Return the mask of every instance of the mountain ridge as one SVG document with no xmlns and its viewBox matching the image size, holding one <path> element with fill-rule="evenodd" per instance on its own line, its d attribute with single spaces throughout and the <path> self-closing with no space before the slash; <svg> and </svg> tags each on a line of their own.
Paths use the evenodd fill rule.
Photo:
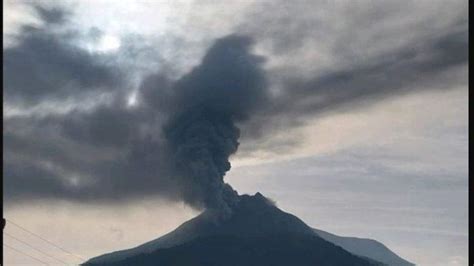
<svg viewBox="0 0 474 266">
<path fill-rule="evenodd" d="M 367 255 L 367 251 L 361 254 L 357 254 L 348 250 L 341 245 L 341 241 L 334 243 L 325 238 L 325 232 L 310 227 L 297 217 L 291 214 L 285 212 L 276 207 L 272 202 L 259 193 L 252 196 L 248 195 L 243 195 L 239 196 L 239 203 L 234 207 L 232 216 L 228 219 L 220 222 L 213 219 L 213 213 L 210 211 L 206 211 L 192 219 L 189 220 L 170 232 L 157 239 L 145 243 L 134 248 L 109 253 L 90 259 L 85 265 L 113 265 L 129 258 L 149 254 L 160 253 L 163 257 L 166 252 L 157 252 L 158 250 L 173 249 L 180 249 L 191 254 L 193 253 L 186 249 L 186 243 L 196 243 L 197 239 L 205 239 L 205 243 L 212 245 L 215 237 L 220 238 L 227 236 L 229 243 L 238 244 L 242 244 L 241 248 L 249 245 L 248 238 L 256 237 L 261 240 L 265 237 L 269 242 L 273 241 L 275 235 L 284 236 L 284 239 L 292 239 L 292 236 L 300 236 L 300 241 L 304 242 L 317 244 L 323 249 L 331 250 L 337 247 L 358 258 L 363 256 L 369 260 L 379 261 Z M 295 247 L 287 247 L 290 251 Z M 267 247 L 257 247 L 264 250 Z M 399 265 L 397 264 L 390 264 L 384 263 L 388 265 Z M 353 258 L 356 262 L 359 259 Z M 180 247 L 185 244 L 185 248 Z M 375 265 L 370 263 L 366 265 Z"/>
</svg>

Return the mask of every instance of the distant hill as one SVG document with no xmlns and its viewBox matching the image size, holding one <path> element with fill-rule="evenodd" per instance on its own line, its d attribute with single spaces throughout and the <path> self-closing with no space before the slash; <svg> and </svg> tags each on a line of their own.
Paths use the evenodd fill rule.
<svg viewBox="0 0 474 266">
<path fill-rule="evenodd" d="M 343 237 L 339 236 L 317 229 L 313 229 L 315 233 L 324 239 L 356 255 L 370 258 L 374 260 L 378 261 L 390 266 L 414 266 L 414 264 L 403 259 L 393 252 L 380 242 L 370 239 L 351 237 Z"/>
<path fill-rule="evenodd" d="M 242 195 L 239 202 L 228 219 L 217 223 L 209 212 L 204 212 L 200 215 L 186 222 L 170 233 L 134 248 L 115 252 L 96 257 L 88 261 L 85 265 L 233 265 L 328 265 L 380 265 L 384 262 L 389 265 L 405 265 L 403 264 L 389 264 L 384 261 L 391 256 L 379 256 L 390 254 L 396 255 L 387 249 L 382 254 L 378 248 L 375 256 L 370 255 L 370 246 L 362 247 L 358 250 L 349 244 L 349 251 L 344 245 L 351 242 L 344 238 L 311 228 L 297 217 L 280 210 L 258 192 L 255 196 Z M 366 245 L 377 241 L 364 239 L 360 244 Z M 330 242 L 335 239 L 337 243 Z M 383 260 L 378 261 L 375 257 Z"/>
</svg>

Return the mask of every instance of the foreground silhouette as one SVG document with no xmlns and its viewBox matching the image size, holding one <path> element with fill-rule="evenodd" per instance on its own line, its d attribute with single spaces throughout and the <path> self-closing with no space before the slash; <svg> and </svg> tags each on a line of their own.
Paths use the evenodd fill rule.
<svg viewBox="0 0 474 266">
<path fill-rule="evenodd" d="M 244 195 L 240 196 L 239 203 L 233 208 L 231 217 L 224 220 L 216 220 L 212 212 L 207 211 L 185 223 L 169 234 L 135 248 L 106 254 L 89 260 L 85 265 L 228 265 L 293 265 L 297 266 L 314 265 L 413 265 L 397 256 L 378 242 L 370 240 L 359 239 L 355 242 L 350 238 L 343 238 L 320 231 L 315 230 L 293 215 L 283 212 L 258 192 L 255 196 Z M 375 259 L 366 253 L 344 248 L 344 243 L 360 244 L 365 245 L 366 241 L 371 241 L 372 247 L 379 255 L 384 252 L 390 256 L 379 256 Z M 327 240 L 330 235 L 336 243 Z"/>
</svg>

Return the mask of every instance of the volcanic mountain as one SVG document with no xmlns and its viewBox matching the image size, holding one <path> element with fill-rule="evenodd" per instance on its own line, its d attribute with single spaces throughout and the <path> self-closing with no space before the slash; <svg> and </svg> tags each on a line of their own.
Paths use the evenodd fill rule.
<svg viewBox="0 0 474 266">
<path fill-rule="evenodd" d="M 110 253 L 90 259 L 85 265 L 204 265 L 208 266 L 215 265 L 227 266 L 234 265 L 293 265 L 297 266 L 310 265 L 414 265 L 399 257 L 379 242 L 367 239 L 341 237 L 311 228 L 298 218 L 282 211 L 261 194 L 257 193 L 253 196 L 245 195 L 239 196 L 239 203 L 233 208 L 231 216 L 223 220 L 216 220 L 213 214 L 209 211 L 205 211 L 198 216 L 184 223 L 173 231 L 157 239 L 134 248 Z"/>
</svg>

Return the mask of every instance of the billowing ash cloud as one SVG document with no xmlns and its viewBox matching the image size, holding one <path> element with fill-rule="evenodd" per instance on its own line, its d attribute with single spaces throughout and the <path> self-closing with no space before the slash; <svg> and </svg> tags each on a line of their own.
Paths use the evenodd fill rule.
<svg viewBox="0 0 474 266">
<path fill-rule="evenodd" d="M 89 51 L 78 44 L 87 41 L 84 32 L 73 30 L 69 22 L 70 13 L 60 9 L 51 10 L 35 6 L 41 25 L 23 27 L 18 36 L 17 43 L 4 49 L 4 104 L 22 109 L 26 105 L 56 108 L 56 104 L 71 100 L 81 108 L 71 108 L 66 111 L 40 111 L 4 117 L 4 156 L 3 167 L 5 200 L 9 203 L 57 198 L 85 202 L 106 202 L 110 203 L 154 197 L 184 201 L 193 206 L 228 211 L 238 195 L 223 179 L 230 166 L 229 158 L 239 149 L 239 137 L 248 152 L 273 148 L 259 146 L 261 138 L 272 139 L 273 133 L 295 129 L 309 118 L 378 102 L 392 96 L 424 89 L 447 89 L 466 85 L 467 72 L 467 15 L 460 11 L 462 5 L 454 5 L 446 22 L 432 28 L 421 21 L 415 34 L 408 33 L 395 22 L 388 34 L 383 23 L 386 18 L 398 17 L 396 1 L 388 10 L 383 3 L 368 18 L 364 12 L 352 19 L 351 12 L 327 22 L 325 12 L 314 14 L 318 9 L 301 2 L 296 11 L 270 13 L 257 10 L 257 16 L 248 16 L 245 23 L 238 22 L 233 35 L 222 34 L 223 38 L 209 37 L 202 60 L 192 69 L 177 71 L 182 74 L 164 72 L 166 64 L 173 66 L 172 61 L 161 64 L 161 54 L 156 54 L 160 69 L 147 69 L 147 75 L 140 72 L 148 63 L 136 62 L 151 58 L 159 48 L 146 48 L 143 36 L 130 37 L 115 54 L 106 55 Z M 311 54 L 331 54 L 333 62 L 322 71 L 311 70 L 319 63 Z M 264 58 L 254 55 L 252 42 L 270 44 Z M 138 103 L 134 106 L 126 105 L 131 88 L 137 89 Z M 130 86 L 129 73 L 141 73 L 138 88 Z M 377 26 L 377 34 L 372 34 L 373 28 L 356 28 L 351 20 Z M 108 101 L 99 102 L 97 96 L 106 93 L 112 96 Z M 414 35 L 411 39 L 391 45 L 393 40 Z M 344 21 L 342 29 L 329 27 L 340 20 Z M 375 43 L 377 47 L 351 47 L 361 44 Z M 297 67 L 285 67 L 292 60 L 297 60 Z M 280 65 L 267 66 L 276 58 Z M 265 45 L 254 50 L 265 50 Z M 351 37 L 358 41 L 351 44 Z"/>
<path fill-rule="evenodd" d="M 175 164 L 176 173 L 182 183 L 185 190 L 183 196 L 187 202 L 203 204 L 205 207 L 228 211 L 229 206 L 235 199 L 236 192 L 228 185 L 224 184 L 223 177 L 230 168 L 229 156 L 236 152 L 239 144 L 238 140 L 240 132 L 235 123 L 247 119 L 257 108 L 262 107 L 263 102 L 266 98 L 264 74 L 260 67 L 261 58 L 249 53 L 250 39 L 239 36 L 230 36 L 218 40 L 209 50 L 203 60 L 201 65 L 194 69 L 175 84 L 170 98 L 172 116 L 165 126 L 165 136 L 171 147 Z"/>
<path fill-rule="evenodd" d="M 214 209 L 224 214 L 230 211 L 230 205 L 237 200 L 237 194 L 223 179 L 230 166 L 229 157 L 238 150 L 240 132 L 236 124 L 246 121 L 252 114 L 261 110 L 268 98 L 264 74 L 261 65 L 264 59 L 249 52 L 253 41 L 248 37 L 232 35 L 218 40 L 209 49 L 200 64 L 178 80 L 173 81 L 161 74 L 149 76 L 142 84 L 140 90 L 144 103 L 142 107 L 135 109 L 128 109 L 118 100 L 107 106 L 98 107 L 93 112 L 72 112 L 65 116 L 54 116 L 43 118 L 36 118 L 26 126 L 21 118 L 10 118 L 9 129 L 4 134 L 5 150 L 21 156 L 6 156 L 4 171 L 7 197 L 15 200 L 29 198 L 66 198 L 85 201 L 138 198 L 156 194 L 165 198 L 181 200 L 195 207 Z M 31 190 L 29 178 L 34 177 L 35 190 Z M 23 134 L 18 134 L 17 128 L 24 128 Z M 74 150 L 79 142 L 83 146 L 78 150 Z M 33 133 L 38 141 L 30 141 Z M 42 153 L 43 159 L 35 158 Z M 59 135 L 54 130 L 59 129 Z"/>
</svg>

